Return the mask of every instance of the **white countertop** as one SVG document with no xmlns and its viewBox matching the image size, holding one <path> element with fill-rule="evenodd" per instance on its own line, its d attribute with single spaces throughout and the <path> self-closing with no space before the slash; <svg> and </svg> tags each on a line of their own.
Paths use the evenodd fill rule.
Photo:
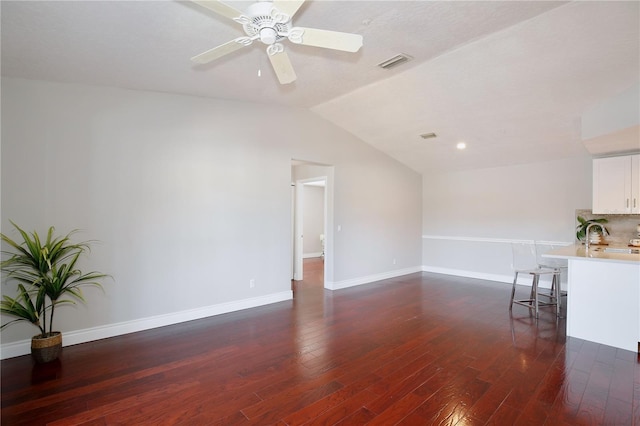
<svg viewBox="0 0 640 426">
<path fill-rule="evenodd" d="M 606 262 L 637 263 L 640 263 L 640 254 L 606 252 L 603 250 L 608 247 L 615 248 L 623 248 L 625 249 L 633 247 L 621 246 L 590 246 L 589 250 L 586 250 L 585 246 L 580 244 L 576 244 L 556 249 L 542 255 L 542 257 L 566 259 L 587 260 Z"/>
</svg>

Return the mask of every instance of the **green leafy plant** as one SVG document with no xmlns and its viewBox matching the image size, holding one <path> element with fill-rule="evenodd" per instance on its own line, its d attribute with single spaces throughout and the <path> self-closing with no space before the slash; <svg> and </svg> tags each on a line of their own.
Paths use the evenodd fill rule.
<svg viewBox="0 0 640 426">
<path fill-rule="evenodd" d="M 56 307 L 62 304 L 74 304 L 77 300 L 85 302 L 80 287 L 89 286 L 102 287 L 99 280 L 108 276 L 98 272 L 83 273 L 77 267 L 77 263 L 83 254 L 90 250 L 89 242 L 72 243 L 70 238 L 75 231 L 61 237 L 56 237 L 54 227 L 50 227 L 45 240 L 41 239 L 37 232 L 27 233 L 16 224 L 11 222 L 22 237 L 22 242 L 16 242 L 4 234 L 0 234 L 2 242 L 10 248 L 1 252 L 5 258 L 0 264 L 7 282 L 17 282 L 17 295 L 15 299 L 5 294 L 0 302 L 0 312 L 16 319 L 2 325 L 0 329 L 16 322 L 26 321 L 39 328 L 42 338 L 53 335 L 53 320 Z"/>
<path fill-rule="evenodd" d="M 45 328 L 41 325 L 40 320 L 41 313 L 43 312 L 44 302 L 43 298 L 39 298 L 34 305 L 30 294 L 22 284 L 18 284 L 18 295 L 15 299 L 3 294 L 3 299 L 0 303 L 0 312 L 17 318 L 1 326 L 1 328 L 13 323 L 23 321 L 28 321 L 40 329 L 41 335 L 45 335 Z"/>
<path fill-rule="evenodd" d="M 605 233 L 608 234 L 609 232 L 607 228 L 602 224 L 608 223 L 608 220 L 605 218 L 592 219 L 588 220 L 580 216 L 577 216 L 578 224 L 576 228 L 576 237 L 579 241 L 583 241 L 587 237 L 586 232 L 589 225 L 593 223 L 601 224 L 603 228 Z M 599 227 L 592 228 L 598 233 L 602 233 L 602 229 Z"/>
</svg>

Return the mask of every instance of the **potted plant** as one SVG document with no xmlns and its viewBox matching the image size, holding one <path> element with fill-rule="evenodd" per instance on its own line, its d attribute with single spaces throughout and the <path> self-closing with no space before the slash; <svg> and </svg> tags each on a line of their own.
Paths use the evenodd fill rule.
<svg viewBox="0 0 640 426">
<path fill-rule="evenodd" d="M 600 243 L 601 237 L 608 235 L 609 231 L 603 224 L 608 223 L 608 219 L 604 218 L 590 219 L 588 220 L 580 216 L 577 216 L 578 224 L 576 228 L 576 238 L 580 241 L 584 241 L 587 236 L 586 234 L 588 226 L 594 223 L 602 226 L 593 227 L 591 230 L 591 235 L 587 237 L 590 238 L 590 242 L 596 244 Z"/>
<path fill-rule="evenodd" d="M 28 233 L 11 221 L 23 240 L 18 242 L 4 234 L 0 234 L 2 242 L 10 249 L 1 251 L 4 258 L 0 263 L 7 282 L 17 282 L 17 296 L 14 298 L 4 294 L 0 303 L 0 312 L 16 319 L 2 325 L 0 329 L 17 322 L 27 321 L 37 327 L 40 333 L 32 337 L 31 352 L 36 361 L 41 363 L 56 360 L 62 347 L 62 334 L 58 331 L 54 331 L 53 322 L 56 306 L 64 304 L 74 304 L 76 300 L 85 301 L 80 288 L 86 286 L 102 287 L 98 281 L 107 275 L 97 272 L 82 273 L 77 267 L 78 260 L 90 249 L 89 242 L 72 243 L 70 237 L 75 231 L 61 237 L 54 236 L 55 228 L 50 226 L 45 241 L 41 240 L 37 232 Z"/>
</svg>

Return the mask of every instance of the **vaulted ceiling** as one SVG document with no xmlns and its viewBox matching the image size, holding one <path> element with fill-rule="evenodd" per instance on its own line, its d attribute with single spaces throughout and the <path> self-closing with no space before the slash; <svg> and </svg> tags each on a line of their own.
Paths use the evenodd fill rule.
<svg viewBox="0 0 640 426">
<path fill-rule="evenodd" d="M 307 1 L 294 17 L 294 25 L 363 34 L 365 46 L 356 54 L 285 43 L 298 78 L 293 84 L 279 85 L 260 42 L 206 65 L 193 65 L 188 58 L 244 34 L 239 25 L 192 2 L 164 1 L 1 1 L 2 76 L 129 88 L 308 108 L 421 173 L 506 165 L 586 155 L 580 133 L 580 116 L 587 110 L 639 82 L 640 3 L 636 2 L 414 1 L 313 1 Z M 415 59 L 388 71 L 375 65 L 399 53 L 409 54 Z M 228 1 L 233 7 L 244 11 L 250 2 Z M 434 132 L 438 137 L 424 140 L 419 134 Z M 454 145 L 465 141 L 467 149 L 459 152 Z"/>
</svg>

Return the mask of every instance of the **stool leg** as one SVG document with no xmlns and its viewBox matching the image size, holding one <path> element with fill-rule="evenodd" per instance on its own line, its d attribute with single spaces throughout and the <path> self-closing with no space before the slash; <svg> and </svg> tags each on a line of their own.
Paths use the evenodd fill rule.
<svg viewBox="0 0 640 426">
<path fill-rule="evenodd" d="M 558 272 L 554 273 L 552 281 L 552 285 L 555 285 L 555 291 L 554 291 L 556 302 L 556 313 L 557 317 L 561 317 L 561 278 L 559 270 Z"/>
<path fill-rule="evenodd" d="M 509 310 L 512 311 L 512 308 L 515 294 L 516 284 L 518 276 L 518 272 L 515 272 L 514 278 L 512 286 L 512 290 L 511 294 Z"/>
<path fill-rule="evenodd" d="M 534 286 L 532 285 L 529 299 L 533 301 L 534 300 L 535 300 L 534 290 Z M 534 279 L 535 277 L 537 275 L 534 275 Z"/>
<path fill-rule="evenodd" d="M 532 286 L 533 298 L 535 310 L 535 316 L 537 319 L 539 315 L 538 296 L 538 288 L 539 274 L 534 274 L 533 282 Z"/>
</svg>

